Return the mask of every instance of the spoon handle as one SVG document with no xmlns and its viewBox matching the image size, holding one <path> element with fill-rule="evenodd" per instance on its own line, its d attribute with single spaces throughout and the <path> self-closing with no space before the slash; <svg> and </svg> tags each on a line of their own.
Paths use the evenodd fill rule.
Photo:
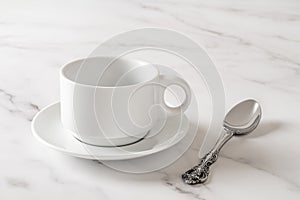
<svg viewBox="0 0 300 200">
<path fill-rule="evenodd" d="M 210 173 L 210 166 L 217 161 L 219 153 L 224 144 L 232 138 L 233 134 L 233 132 L 226 130 L 225 129 L 226 133 L 221 136 L 223 137 L 220 137 L 215 145 L 210 152 L 206 154 L 203 158 L 200 159 L 200 163 L 189 170 L 182 175 L 182 177 L 183 181 L 187 184 L 192 185 L 203 183 L 207 181 L 209 173 Z"/>
</svg>

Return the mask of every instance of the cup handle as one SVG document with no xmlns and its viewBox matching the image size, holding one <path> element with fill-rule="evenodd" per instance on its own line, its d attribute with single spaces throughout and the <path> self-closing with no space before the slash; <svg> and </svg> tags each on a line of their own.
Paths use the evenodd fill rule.
<svg viewBox="0 0 300 200">
<path fill-rule="evenodd" d="M 163 88 L 162 95 L 159 96 L 161 104 L 166 111 L 167 111 L 168 115 L 176 115 L 185 112 L 189 105 L 191 100 L 191 91 L 189 86 L 187 82 L 183 79 L 179 77 L 174 75 L 160 74 L 159 77 L 159 82 L 160 84 Z M 164 99 L 165 90 L 166 90 L 169 85 L 177 85 L 181 87 L 184 91 L 186 96 L 184 101 L 180 106 L 176 107 L 171 107 L 167 105 Z"/>
</svg>

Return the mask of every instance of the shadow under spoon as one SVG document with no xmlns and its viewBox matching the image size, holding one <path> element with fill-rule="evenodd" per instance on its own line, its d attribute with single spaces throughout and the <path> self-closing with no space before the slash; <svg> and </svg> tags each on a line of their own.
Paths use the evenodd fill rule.
<svg viewBox="0 0 300 200">
<path fill-rule="evenodd" d="M 187 184 L 192 185 L 203 183 L 207 181 L 210 170 L 210 166 L 217 160 L 219 152 L 224 145 L 234 136 L 240 136 L 245 135 L 253 131 L 258 125 L 262 116 L 262 112 L 260 104 L 256 100 L 250 99 L 241 102 L 234 106 L 226 115 L 223 124 L 224 133 L 223 133 L 214 146 L 200 161 L 200 163 L 183 174 L 182 177 L 183 181 Z"/>
</svg>

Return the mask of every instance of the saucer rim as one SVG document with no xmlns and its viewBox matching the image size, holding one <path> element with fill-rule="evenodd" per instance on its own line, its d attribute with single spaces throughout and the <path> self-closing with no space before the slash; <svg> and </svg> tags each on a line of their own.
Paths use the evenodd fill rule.
<svg viewBox="0 0 300 200">
<path fill-rule="evenodd" d="M 130 152 L 130 154 L 126 154 L 120 155 L 121 154 L 103 156 L 103 155 L 98 156 L 89 154 L 84 154 L 73 151 L 69 149 L 58 146 L 50 142 L 48 142 L 40 136 L 35 129 L 35 125 L 37 120 L 44 112 L 52 107 L 56 106 L 60 104 L 60 101 L 56 101 L 46 106 L 37 113 L 34 117 L 31 124 L 31 130 L 34 137 L 40 142 L 47 147 L 60 152 L 69 156 L 81 158 L 85 159 L 96 160 L 110 161 L 117 160 L 125 160 L 138 158 L 143 157 L 157 153 L 168 149 L 180 142 L 183 138 L 187 135 L 190 128 L 190 122 L 188 117 L 184 113 L 183 116 L 187 122 L 186 128 L 182 129 L 179 133 L 174 134 L 171 138 L 177 136 L 177 139 L 172 142 L 168 145 L 159 146 L 159 147 L 152 149 L 136 152 Z M 115 148 L 113 147 L 93 147 L 96 148 L 100 148 L 98 149 L 104 148 L 106 149 L 111 148 Z M 66 131 L 68 129 L 62 128 Z M 77 139 L 73 137 L 74 141 Z M 82 143 L 82 145 L 88 145 L 83 143 Z M 158 145 L 163 144 L 162 142 Z"/>
</svg>

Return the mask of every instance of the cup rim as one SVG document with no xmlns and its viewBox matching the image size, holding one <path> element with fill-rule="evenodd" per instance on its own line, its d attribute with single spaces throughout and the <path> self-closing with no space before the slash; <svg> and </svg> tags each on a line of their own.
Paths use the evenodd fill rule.
<svg viewBox="0 0 300 200">
<path fill-rule="evenodd" d="M 61 67 L 60 68 L 59 73 L 62 78 L 73 84 L 84 87 L 93 88 L 105 88 L 109 89 L 118 88 L 127 88 L 137 86 L 141 84 L 142 84 L 153 81 L 154 79 L 158 77 L 159 73 L 159 71 L 157 67 L 156 67 L 152 64 L 142 60 L 136 59 L 118 58 L 118 60 L 128 60 L 136 62 L 144 63 L 151 66 L 156 72 L 156 75 L 152 78 L 148 80 L 141 81 L 133 84 L 116 86 L 105 86 L 88 84 L 77 82 L 71 79 L 65 75 L 64 69 L 69 65 L 76 62 L 81 61 L 88 59 L 99 58 L 105 58 L 114 59 L 114 58 L 107 56 L 94 56 L 96 57 L 92 57 L 75 59 L 65 64 Z"/>
</svg>

